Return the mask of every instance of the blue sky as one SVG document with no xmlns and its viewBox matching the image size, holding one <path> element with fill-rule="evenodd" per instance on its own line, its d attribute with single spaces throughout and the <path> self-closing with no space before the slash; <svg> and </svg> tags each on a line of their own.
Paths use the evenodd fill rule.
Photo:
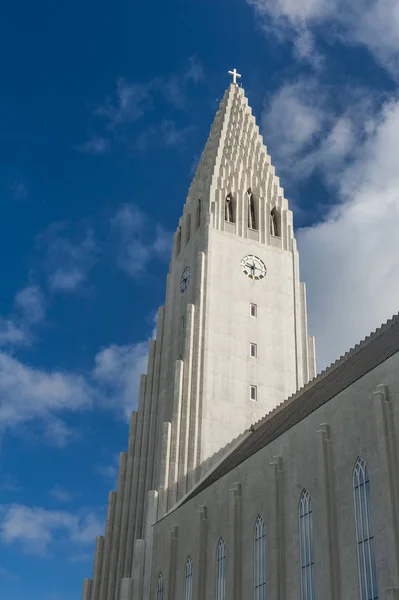
<svg viewBox="0 0 399 600">
<path fill-rule="evenodd" d="M 0 7 L 0 248 L 2 274 L 0 300 L 0 587 L 3 600 L 70 600 L 80 597 L 82 580 L 91 573 L 95 536 L 102 533 L 108 492 L 115 483 L 118 453 L 127 447 L 127 417 L 136 404 L 138 377 L 146 368 L 147 344 L 154 330 L 156 309 L 163 301 L 171 238 L 218 103 L 228 83 L 227 69 L 237 67 L 294 213 L 303 280 L 307 283 L 310 333 L 315 334 L 319 371 L 398 311 L 399 270 L 399 95 L 399 10 L 397 0 L 228 0 L 174 0 L 150 3 L 71 0 L 67 3 L 15 0 Z"/>
</svg>

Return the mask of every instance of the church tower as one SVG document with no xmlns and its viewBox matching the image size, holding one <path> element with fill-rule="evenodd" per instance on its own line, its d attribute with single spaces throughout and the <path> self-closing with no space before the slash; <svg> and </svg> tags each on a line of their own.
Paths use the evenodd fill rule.
<svg viewBox="0 0 399 600">
<path fill-rule="evenodd" d="M 305 287 L 299 280 L 299 259 L 294 236 L 292 214 L 243 90 L 236 82 L 238 74 L 233 71 L 234 81 L 228 88 L 219 106 L 177 227 L 167 281 L 165 306 L 159 309 L 156 339 L 150 343 L 147 375 L 141 377 L 139 408 L 132 414 L 128 452 L 121 454 L 117 492 L 110 493 L 105 536 L 97 538 L 93 580 L 85 580 L 83 600 L 146 600 L 151 559 L 151 525 L 171 510 L 200 479 L 237 444 L 244 431 L 315 376 L 314 339 L 307 334 Z"/>
</svg>

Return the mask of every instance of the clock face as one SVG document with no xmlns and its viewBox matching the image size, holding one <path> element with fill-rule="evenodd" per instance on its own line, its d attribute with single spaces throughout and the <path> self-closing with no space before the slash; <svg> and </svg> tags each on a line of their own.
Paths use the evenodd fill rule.
<svg viewBox="0 0 399 600">
<path fill-rule="evenodd" d="M 253 255 L 247 255 L 242 258 L 241 265 L 244 274 L 254 280 L 259 280 L 263 278 L 266 274 L 266 267 L 263 261 L 259 258 Z"/>
<path fill-rule="evenodd" d="M 181 293 L 184 293 L 188 286 L 190 281 L 191 276 L 191 272 L 190 267 L 186 267 L 183 272 L 180 281 L 180 289 Z"/>
</svg>

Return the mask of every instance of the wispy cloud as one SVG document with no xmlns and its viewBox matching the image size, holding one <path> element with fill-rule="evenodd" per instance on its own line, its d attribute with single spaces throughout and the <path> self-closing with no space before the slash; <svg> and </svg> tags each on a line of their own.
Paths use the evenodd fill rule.
<svg viewBox="0 0 399 600">
<path fill-rule="evenodd" d="M 96 513 L 86 512 L 77 515 L 66 511 L 52 511 L 41 508 L 15 504 L 2 506 L 0 512 L 1 519 L 0 528 L 0 536 L 4 544 L 20 544 L 26 553 L 38 555 L 47 555 L 59 548 L 67 548 L 71 554 L 78 549 L 88 545 L 92 546 L 94 538 L 103 532 L 103 523 Z"/>
<path fill-rule="evenodd" d="M 16 295 L 14 301 L 14 311 L 10 313 L 7 317 L 0 317 L 0 346 L 13 348 L 19 346 L 28 345 L 32 342 L 33 328 L 43 321 L 45 317 L 46 305 L 44 296 L 41 290 L 38 286 L 31 285 L 19 291 Z"/>
<path fill-rule="evenodd" d="M 322 36 L 342 43 L 363 45 L 373 54 L 377 61 L 397 79 L 399 75 L 399 38 L 397 34 L 399 27 L 399 13 L 396 0 L 359 0 L 353 3 L 346 0 L 307 0 L 300 2 L 293 0 L 246 0 L 249 4 L 253 6 L 263 26 L 269 34 L 274 34 L 281 38 L 290 39 L 293 43 L 298 57 L 308 59 L 312 62 L 316 50 L 314 40 L 315 36 Z"/>
<path fill-rule="evenodd" d="M 51 226 L 42 234 L 38 238 L 38 245 L 44 252 L 44 266 L 47 276 L 49 287 L 52 291 L 67 292 L 73 292 L 86 281 L 89 272 L 97 262 L 99 250 L 92 230 L 89 226 L 73 227 L 66 223 L 58 223 Z"/>
<path fill-rule="evenodd" d="M 109 140 L 103 137 L 95 136 L 90 139 L 84 143 L 76 147 L 78 150 L 84 153 L 98 155 L 104 154 L 108 151 L 109 147 Z"/>
<path fill-rule="evenodd" d="M 92 389 L 83 376 L 58 371 L 48 372 L 26 365 L 10 355 L 0 352 L 0 436 L 10 429 L 14 429 L 27 422 L 37 423 L 50 443 L 61 446 L 68 442 L 72 433 L 60 417 L 65 413 L 85 410 L 91 407 L 93 396 Z"/>
<path fill-rule="evenodd" d="M 164 230 L 160 224 L 156 224 L 155 228 L 151 228 L 151 223 L 147 216 L 139 208 L 132 204 L 126 204 L 120 206 L 111 221 L 111 230 L 113 238 L 115 242 L 117 262 L 119 267 L 130 275 L 135 277 L 144 272 L 151 258 L 169 259 L 172 244 L 172 235 Z"/>
<path fill-rule="evenodd" d="M 10 182 L 10 189 L 11 195 L 13 199 L 19 201 L 28 199 L 28 189 L 26 184 L 21 178 L 16 178 Z"/>
<path fill-rule="evenodd" d="M 160 121 L 155 125 L 142 131 L 137 129 L 137 123 L 156 106 L 159 98 L 164 99 L 173 110 L 184 111 L 188 108 L 190 87 L 199 85 L 204 79 L 203 68 L 196 57 L 191 57 L 183 72 L 166 77 L 156 77 L 144 82 L 132 82 L 123 77 L 117 80 L 115 93 L 106 99 L 94 112 L 94 116 L 98 131 L 102 131 L 91 136 L 88 141 L 78 147 L 79 151 L 95 154 L 103 154 L 114 141 L 126 143 L 131 147 L 133 138 L 137 140 L 133 147 L 137 150 L 147 149 L 150 144 L 161 143 L 171 146 L 182 144 L 192 130 L 192 126 L 179 128 L 173 120 L 162 115 Z"/>
<path fill-rule="evenodd" d="M 128 422 L 132 410 L 137 409 L 141 374 L 146 372 L 147 368 L 148 350 L 148 341 L 135 344 L 119 346 L 112 345 L 104 349 L 98 353 L 95 359 L 95 367 L 93 373 L 93 377 L 102 391 L 102 395 L 108 405 L 120 410 Z"/>
<path fill-rule="evenodd" d="M 73 495 L 67 490 L 58 484 L 51 489 L 49 493 L 53 498 L 59 502 L 64 503 L 68 503 L 72 501 L 73 499 Z"/>
</svg>

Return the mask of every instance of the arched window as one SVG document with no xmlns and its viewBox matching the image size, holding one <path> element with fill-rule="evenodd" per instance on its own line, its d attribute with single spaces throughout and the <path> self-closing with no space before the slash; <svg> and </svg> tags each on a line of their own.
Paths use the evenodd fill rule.
<svg viewBox="0 0 399 600">
<path fill-rule="evenodd" d="M 251 229 L 258 229 L 257 220 L 256 208 L 256 204 L 254 196 L 250 188 L 247 192 L 248 196 L 248 227 Z"/>
<path fill-rule="evenodd" d="M 162 572 L 160 572 L 158 576 L 157 584 L 156 599 L 157 600 L 163 600 L 164 586 L 164 581 Z"/>
<path fill-rule="evenodd" d="M 191 214 L 187 215 L 186 224 L 186 242 L 187 244 L 190 239 L 191 229 Z"/>
<path fill-rule="evenodd" d="M 266 600 L 266 545 L 265 524 L 263 518 L 259 515 L 256 520 L 254 532 L 254 600 Z"/>
<path fill-rule="evenodd" d="M 181 227 L 179 226 L 176 237 L 176 256 L 179 255 L 181 248 L 181 237 L 182 233 L 181 231 Z"/>
<path fill-rule="evenodd" d="M 186 561 L 185 570 L 184 594 L 184 600 L 192 600 L 192 586 L 193 570 L 192 561 L 191 557 L 188 557 Z"/>
<path fill-rule="evenodd" d="M 232 223 L 236 222 L 235 221 L 234 206 L 234 201 L 233 196 L 230 194 L 226 197 L 225 202 L 225 221 Z"/>
<path fill-rule="evenodd" d="M 301 576 L 301 596 L 302 600 L 315 600 L 314 575 L 314 563 L 313 540 L 313 528 L 311 502 L 309 493 L 303 489 L 300 499 L 299 506 L 299 530 L 300 552 Z"/>
<path fill-rule="evenodd" d="M 276 208 L 275 207 L 271 210 L 270 217 L 270 231 L 271 235 L 276 236 L 280 236 L 280 234 L 278 224 L 278 216 Z"/>
<path fill-rule="evenodd" d="M 199 199 L 198 201 L 196 213 L 196 226 L 197 230 L 200 226 L 201 224 L 201 200 Z"/>
<path fill-rule="evenodd" d="M 374 547 L 374 539 L 371 524 L 370 487 L 367 464 L 360 456 L 355 465 L 353 477 L 356 530 L 358 557 L 361 600 L 378 600 L 377 580 Z"/>
<path fill-rule="evenodd" d="M 216 600 L 225 600 L 226 576 L 226 551 L 224 539 L 220 538 L 218 543 L 217 550 L 217 570 L 216 593 Z"/>
</svg>

